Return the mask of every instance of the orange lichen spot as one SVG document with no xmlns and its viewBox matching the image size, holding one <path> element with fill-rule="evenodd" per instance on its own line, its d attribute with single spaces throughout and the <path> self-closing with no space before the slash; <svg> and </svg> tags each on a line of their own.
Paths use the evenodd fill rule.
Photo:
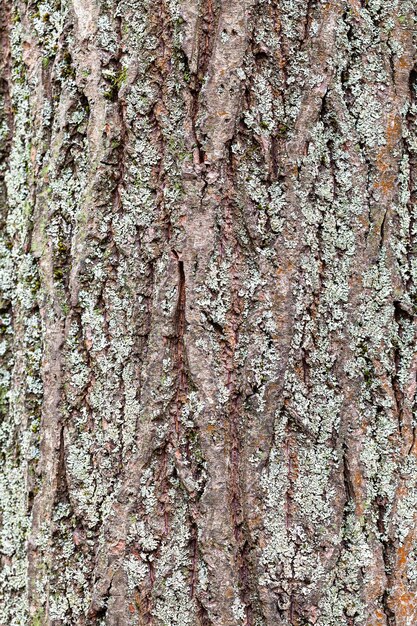
<svg viewBox="0 0 417 626">
<path fill-rule="evenodd" d="M 234 592 L 232 587 L 228 587 L 225 591 L 225 597 L 230 599 L 231 598 L 234 596 Z"/>
<path fill-rule="evenodd" d="M 279 15 L 277 15 L 275 19 L 274 24 L 276 32 L 279 32 L 281 29 L 282 25 L 282 21 Z"/>
<path fill-rule="evenodd" d="M 375 188 L 379 189 L 384 195 L 388 195 L 394 190 L 396 182 L 396 174 L 392 166 L 392 154 L 395 147 L 401 137 L 401 120 L 398 113 L 392 113 L 388 118 L 386 128 L 386 145 L 384 146 L 378 151 L 376 159 L 376 166 L 380 174 L 379 178 L 375 184 Z"/>
<path fill-rule="evenodd" d="M 389 605 L 391 609 L 395 614 L 397 626 L 406 626 L 417 623 L 417 605 L 415 601 L 415 593 L 409 590 L 406 583 L 407 579 L 405 572 L 408 562 L 409 556 L 415 542 L 415 536 L 413 532 L 410 532 L 403 543 L 398 549 L 396 555 L 396 564 L 394 568 L 395 574 L 389 599 Z"/>
<path fill-rule="evenodd" d="M 352 482 L 354 490 L 355 498 L 355 512 L 357 517 L 362 517 L 364 512 L 363 501 L 363 497 L 365 489 L 363 477 L 361 472 L 359 468 L 355 468 L 352 473 Z"/>
<path fill-rule="evenodd" d="M 397 563 L 396 570 L 403 571 L 407 565 L 407 561 L 410 553 L 413 548 L 415 537 L 412 531 L 407 536 L 402 545 L 400 545 L 397 551 L 396 558 L 397 556 Z"/>
<path fill-rule="evenodd" d="M 397 67 L 401 68 L 402 69 L 409 69 L 410 67 L 410 62 L 408 58 L 409 57 L 402 56 L 398 58 Z"/>
<path fill-rule="evenodd" d="M 260 527 L 262 523 L 262 519 L 260 516 L 256 516 L 252 518 L 249 518 L 248 521 L 248 528 L 251 530 L 255 529 Z"/>
<path fill-rule="evenodd" d="M 376 609 L 375 613 L 374 618 L 371 623 L 372 623 L 372 626 L 385 626 L 386 622 L 385 620 L 385 616 L 381 609 Z"/>
<path fill-rule="evenodd" d="M 394 610 L 397 618 L 397 623 L 402 623 L 407 624 L 416 623 L 411 621 L 411 618 L 416 616 L 415 594 L 405 590 L 403 590 L 398 596 L 394 596 L 395 600 Z M 400 622 L 399 619 L 404 620 Z"/>
<path fill-rule="evenodd" d="M 401 132 L 401 118 L 397 112 L 389 117 L 387 125 L 386 135 L 387 139 L 387 149 L 394 149 L 395 145 L 400 138 Z"/>
<path fill-rule="evenodd" d="M 394 190 L 395 178 L 391 176 L 383 176 L 376 184 L 375 186 L 382 191 L 384 195 L 387 195 Z"/>
<path fill-rule="evenodd" d="M 408 552 L 405 545 L 403 545 L 398 549 L 397 558 L 397 562 L 400 567 L 403 568 L 406 566 L 407 560 Z"/>
<path fill-rule="evenodd" d="M 216 430 L 216 426 L 212 424 L 208 424 L 207 429 L 206 429 L 209 434 L 211 434 L 215 432 Z"/>
<path fill-rule="evenodd" d="M 380 610 L 382 609 L 376 609 L 374 613 L 375 614 L 369 615 L 369 616 L 366 622 L 366 626 L 386 626 L 386 617 L 382 611 Z"/>
</svg>

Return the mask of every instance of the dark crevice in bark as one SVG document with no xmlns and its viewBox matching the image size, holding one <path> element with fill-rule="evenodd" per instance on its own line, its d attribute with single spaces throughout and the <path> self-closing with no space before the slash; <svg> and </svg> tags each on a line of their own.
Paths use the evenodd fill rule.
<svg viewBox="0 0 417 626">
<path fill-rule="evenodd" d="M 395 344 L 394 349 L 394 354 L 393 358 L 394 372 L 392 378 L 392 383 L 396 404 L 396 410 L 400 437 L 402 435 L 403 423 L 404 397 L 399 378 L 399 374 L 401 366 L 401 352 L 399 346 Z M 413 321 L 413 315 L 406 311 L 400 302 L 393 300 L 394 310 L 394 319 L 397 325 L 399 339 L 401 340 L 403 333 L 403 320 L 406 319 Z"/>
<path fill-rule="evenodd" d="M 89 618 L 91 626 L 94 626 L 106 617 L 108 610 L 108 602 L 111 596 L 111 592 L 113 581 L 113 577 L 108 583 L 108 585 L 104 593 L 100 598 L 99 603 L 93 601 L 88 612 L 87 618 Z"/>
<path fill-rule="evenodd" d="M 380 225 L 379 240 L 379 249 L 382 253 L 383 247 L 384 249 L 385 237 L 385 231 L 387 216 L 387 211 L 385 211 Z"/>
<path fill-rule="evenodd" d="M 190 598 L 195 600 L 196 606 L 196 611 L 198 622 L 198 626 L 211 626 L 212 624 L 208 612 L 203 603 L 200 599 L 196 589 L 197 585 L 198 567 L 199 558 L 201 558 L 198 546 L 198 527 L 194 520 L 190 522 L 191 531 L 191 535 L 190 552 L 192 561 L 191 565 L 190 580 Z"/>
<path fill-rule="evenodd" d="M 388 61 L 391 78 L 392 88 L 395 95 L 397 95 L 396 86 L 396 81 L 395 58 L 395 53 L 391 45 L 390 38 L 388 38 L 387 43 L 390 53 L 386 56 L 388 56 Z"/>
<path fill-rule="evenodd" d="M 407 138 L 403 137 L 404 151 L 409 161 L 410 170 L 408 178 L 408 190 L 410 197 L 407 207 L 409 216 L 409 221 L 407 255 L 409 270 L 409 277 L 407 281 L 407 290 L 410 295 L 413 306 L 414 312 L 417 312 L 417 300 L 416 291 L 417 287 L 414 283 L 412 276 L 412 267 L 417 248 L 416 243 L 416 220 L 414 208 L 417 202 L 416 185 L 417 159 L 416 151 L 410 138 L 413 137 L 416 131 L 416 115 L 412 108 L 415 107 L 417 100 L 417 66 L 414 65 L 409 74 L 408 84 L 409 92 L 409 109 L 405 121 L 408 134 Z"/>
<path fill-rule="evenodd" d="M 14 122 L 13 117 L 13 110 L 10 93 L 11 82 L 11 65 L 10 34 L 9 30 L 11 10 L 12 6 L 10 0 L 3 0 L 0 4 L 0 96 L 0 123 L 4 123 L 7 128 L 7 134 L 3 132 L 0 144 L 0 224 L 2 226 L 6 217 L 7 201 L 6 188 L 4 182 L 4 175 L 7 170 L 7 167 L 13 133 Z"/>
<path fill-rule="evenodd" d="M 174 255 L 177 259 L 178 275 L 177 302 L 175 316 L 175 334 L 173 344 L 176 366 L 176 370 L 178 379 L 177 386 L 174 414 L 174 424 L 177 437 L 179 437 L 180 429 L 180 415 L 181 409 L 186 400 L 187 386 L 187 373 L 185 359 L 185 352 L 184 337 L 186 329 L 186 319 L 185 315 L 186 299 L 186 283 L 185 278 L 184 263 L 179 257 L 177 252 L 173 251 Z"/>
<path fill-rule="evenodd" d="M 355 35 L 354 34 L 354 26 L 351 12 L 348 10 L 343 13 L 341 17 L 344 23 L 347 27 L 346 33 L 346 37 L 348 41 L 349 44 L 352 44 L 354 40 Z"/>
<path fill-rule="evenodd" d="M 64 435 L 64 425 L 60 426 L 59 444 L 58 461 L 56 471 L 56 488 L 52 505 L 53 508 L 58 505 L 69 504 L 69 509 L 65 516 L 61 516 L 60 521 L 52 524 L 52 540 L 53 544 L 52 553 L 52 557 L 51 588 L 59 586 L 60 563 L 57 549 L 62 540 L 60 527 L 65 523 L 72 526 L 71 516 L 73 515 L 72 505 L 70 497 L 70 492 L 67 480 Z M 85 534 L 81 523 L 79 523 L 76 532 L 71 535 L 76 546 L 84 544 Z M 68 607 L 67 612 L 68 619 L 74 621 L 74 616 L 71 607 Z"/>
<path fill-rule="evenodd" d="M 279 139 L 276 135 L 273 135 L 271 139 L 271 168 L 270 183 L 276 182 L 279 178 L 279 167 L 278 152 L 278 148 L 277 144 Z"/>
<path fill-rule="evenodd" d="M 205 138 L 200 133 L 197 127 L 197 120 L 200 104 L 200 96 L 202 87 L 207 75 L 208 68 L 212 57 L 219 14 L 218 8 L 213 5 L 213 0 L 204 0 L 204 5 L 199 10 L 199 14 L 197 30 L 198 32 L 197 36 L 198 44 L 196 67 L 195 71 L 191 71 L 187 57 L 183 53 L 183 61 L 185 68 L 185 72 L 189 79 L 189 89 L 191 97 L 191 102 L 190 119 L 197 152 L 198 164 L 202 164 L 205 160 L 204 141 Z"/>
<path fill-rule="evenodd" d="M 311 23 L 312 19 L 312 15 L 316 5 L 316 0 L 307 0 L 307 4 L 305 16 L 304 27 L 304 33 L 302 38 L 302 42 L 308 39 L 308 33 Z"/>
<path fill-rule="evenodd" d="M 198 66 L 197 69 L 196 74 L 193 74 L 190 69 L 187 56 L 184 53 L 182 59 L 185 69 L 186 74 L 190 76 L 189 83 L 189 89 L 191 97 L 190 118 L 193 136 L 196 146 L 197 151 L 196 155 L 199 159 L 193 158 L 199 164 L 203 164 L 205 160 L 205 154 L 202 141 L 197 128 L 197 118 L 199 110 L 199 106 L 200 94 L 202 86 L 202 81 L 199 77 L 200 73 Z"/>
<path fill-rule="evenodd" d="M 8 169 L 14 123 L 13 110 L 10 91 L 11 87 L 10 21 L 12 5 L 9 0 L 1 0 L 0 5 L 0 127 L 3 131 L 0 143 L 0 226 L 2 238 L 6 247 L 11 250 L 13 244 L 5 231 L 5 227 L 9 208 L 8 204 L 7 189 L 5 181 L 5 174 Z M 9 295 L 2 290 L 0 294 L 0 338 L 4 340 L 1 361 L 4 371 L 11 372 L 13 365 L 13 340 L 11 336 L 6 341 L 9 323 L 13 314 L 13 309 Z M 3 385 L 0 389 L 0 426 L 1 428 L 9 413 L 9 400 Z M 36 486 L 36 480 L 35 473 L 29 469 L 28 476 L 28 508 L 31 512 Z M 0 465 L 5 466 L 8 452 L 1 445 L 0 452 Z M 4 554 L 0 553 L 0 571 L 3 576 Z M 0 529 L 3 523 L 2 511 L 0 507 Z"/>
<path fill-rule="evenodd" d="M 389 590 L 385 589 L 383 594 L 382 601 L 382 605 L 383 609 L 386 619 L 387 626 L 396 626 L 397 622 L 395 612 L 388 606 L 389 596 Z"/>
<path fill-rule="evenodd" d="M 65 452 L 64 433 L 64 427 L 62 424 L 60 427 L 59 446 L 59 453 L 57 469 L 57 484 L 55 496 L 55 504 L 65 502 L 70 503 L 69 489 L 68 486 L 66 468 Z"/>
<path fill-rule="evenodd" d="M 395 547 L 393 543 L 389 538 L 385 520 L 387 512 L 387 506 L 388 502 L 385 496 L 378 495 L 376 499 L 377 513 L 377 527 L 380 534 L 380 542 L 385 574 L 387 578 L 388 584 L 383 593 L 381 600 L 382 609 L 386 617 L 387 626 L 396 626 L 396 615 L 389 603 L 390 590 L 392 585 L 392 573 L 393 559 L 395 556 Z"/>
<path fill-rule="evenodd" d="M 222 340 L 225 344 L 225 366 L 227 373 L 227 379 L 226 383 L 230 393 L 230 398 L 228 410 L 229 416 L 230 458 L 230 489 L 232 524 L 236 549 L 236 559 L 241 597 L 245 607 L 245 626 L 252 626 L 256 620 L 257 614 L 256 607 L 259 603 L 257 589 L 254 583 L 255 575 L 253 569 L 251 554 L 255 546 L 248 527 L 244 507 L 242 484 L 242 472 L 241 463 L 243 407 L 245 399 L 238 389 L 237 381 L 239 376 L 235 360 L 242 326 L 242 311 L 243 304 L 239 293 L 241 285 L 241 280 L 239 274 L 239 267 L 242 262 L 241 254 L 238 248 L 235 221 L 235 207 L 234 198 L 231 192 L 236 182 L 236 165 L 233 153 L 230 149 L 226 167 L 228 182 L 224 215 L 224 223 L 220 236 L 220 258 L 222 258 L 222 251 L 228 247 L 233 249 L 235 261 L 230 273 L 231 287 L 231 298 L 230 311 L 222 335 Z"/>
<path fill-rule="evenodd" d="M 126 122 L 125 107 L 125 102 L 123 98 L 119 96 L 120 83 L 119 82 L 115 84 L 116 90 L 115 99 L 117 103 L 117 111 L 119 124 L 120 142 L 116 148 L 117 160 L 117 179 L 115 187 L 114 198 L 115 205 L 113 209 L 117 212 L 122 210 L 121 190 L 124 180 L 126 164 L 126 153 L 128 138 L 128 127 Z M 116 28 L 119 44 L 119 48 L 116 56 L 114 60 L 116 72 L 116 76 L 121 77 L 124 68 L 121 61 L 123 56 L 123 50 L 122 19 L 118 15 L 116 18 Z"/>
<path fill-rule="evenodd" d="M 192 564 L 191 569 L 190 592 L 190 597 L 194 598 L 195 594 L 196 582 L 197 575 L 198 553 L 198 538 L 197 540 L 198 529 L 196 524 L 192 522 L 191 527 L 191 552 Z"/>
<path fill-rule="evenodd" d="M 300 415 L 291 407 L 289 405 L 287 401 L 285 403 L 285 410 L 288 415 L 288 423 L 291 428 L 296 432 L 302 433 L 305 437 L 313 442 L 317 440 L 316 436 L 304 422 Z"/>
<path fill-rule="evenodd" d="M 410 99 L 412 102 L 416 100 L 417 90 L 417 67 L 416 65 L 410 70 L 408 84 L 409 82 Z"/>
<path fill-rule="evenodd" d="M 347 443 L 343 442 L 342 445 L 342 451 L 343 473 L 343 481 L 345 492 L 345 497 L 344 508 L 345 512 L 349 503 L 354 502 L 355 494 L 348 459 L 347 457 L 348 453 L 348 447 Z M 345 526 L 345 518 L 342 525 Z"/>
<path fill-rule="evenodd" d="M 285 453 L 287 465 L 287 487 L 285 493 L 285 504 L 286 526 L 287 530 L 289 529 L 293 521 L 293 504 L 294 492 L 293 473 L 293 469 L 292 444 L 292 437 L 287 424 L 286 429 L 287 433 L 285 441 Z"/>
<path fill-rule="evenodd" d="M 247 542 L 245 538 L 245 524 L 242 507 L 240 483 L 240 443 L 238 422 L 240 413 L 239 408 L 239 397 L 234 393 L 230 405 L 229 417 L 231 442 L 230 459 L 230 503 L 231 509 L 232 525 L 236 547 L 236 560 L 239 573 L 239 582 L 241 587 L 242 599 L 245 604 L 246 618 L 246 626 L 252 626 L 253 622 L 253 609 L 251 603 L 250 572 L 248 558 L 248 549 Z"/>
<path fill-rule="evenodd" d="M 204 0 L 204 6 L 200 9 L 199 40 L 197 66 L 197 78 L 200 84 L 201 85 L 205 77 L 212 56 L 214 43 L 215 43 L 215 34 L 217 27 L 219 14 L 217 4 L 217 0 Z"/>
</svg>

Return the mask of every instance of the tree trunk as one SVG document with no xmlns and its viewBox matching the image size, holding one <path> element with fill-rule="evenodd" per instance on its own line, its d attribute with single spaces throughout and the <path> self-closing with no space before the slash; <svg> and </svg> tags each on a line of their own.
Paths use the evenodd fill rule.
<svg viewBox="0 0 417 626">
<path fill-rule="evenodd" d="M 417 444 L 416 440 L 417 304 L 417 114 L 416 3 L 411 0 L 1 0 L 0 155 L 0 355 L 0 625 L 5 626 L 143 626 L 414 626 L 417 622 Z"/>
</svg>

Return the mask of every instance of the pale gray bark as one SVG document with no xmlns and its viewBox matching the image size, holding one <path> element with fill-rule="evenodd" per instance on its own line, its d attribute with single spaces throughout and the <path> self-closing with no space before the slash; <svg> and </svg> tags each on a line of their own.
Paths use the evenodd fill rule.
<svg viewBox="0 0 417 626">
<path fill-rule="evenodd" d="M 0 425 L 0 625 L 311 626 L 411 626 L 417 623 L 417 570 L 416 317 L 417 305 L 416 154 L 416 5 L 409 0 L 1 0 L 0 101 L 0 308 Z"/>
</svg>

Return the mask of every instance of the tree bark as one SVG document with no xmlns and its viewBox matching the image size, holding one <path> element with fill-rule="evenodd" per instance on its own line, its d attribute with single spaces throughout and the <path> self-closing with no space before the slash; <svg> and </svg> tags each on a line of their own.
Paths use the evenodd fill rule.
<svg viewBox="0 0 417 626">
<path fill-rule="evenodd" d="M 0 458 L 0 625 L 143 626 L 411 626 L 417 623 L 417 445 L 416 441 L 417 337 L 417 114 L 416 3 L 409 0 L 0 0 L 0 287 Z"/>
</svg>

